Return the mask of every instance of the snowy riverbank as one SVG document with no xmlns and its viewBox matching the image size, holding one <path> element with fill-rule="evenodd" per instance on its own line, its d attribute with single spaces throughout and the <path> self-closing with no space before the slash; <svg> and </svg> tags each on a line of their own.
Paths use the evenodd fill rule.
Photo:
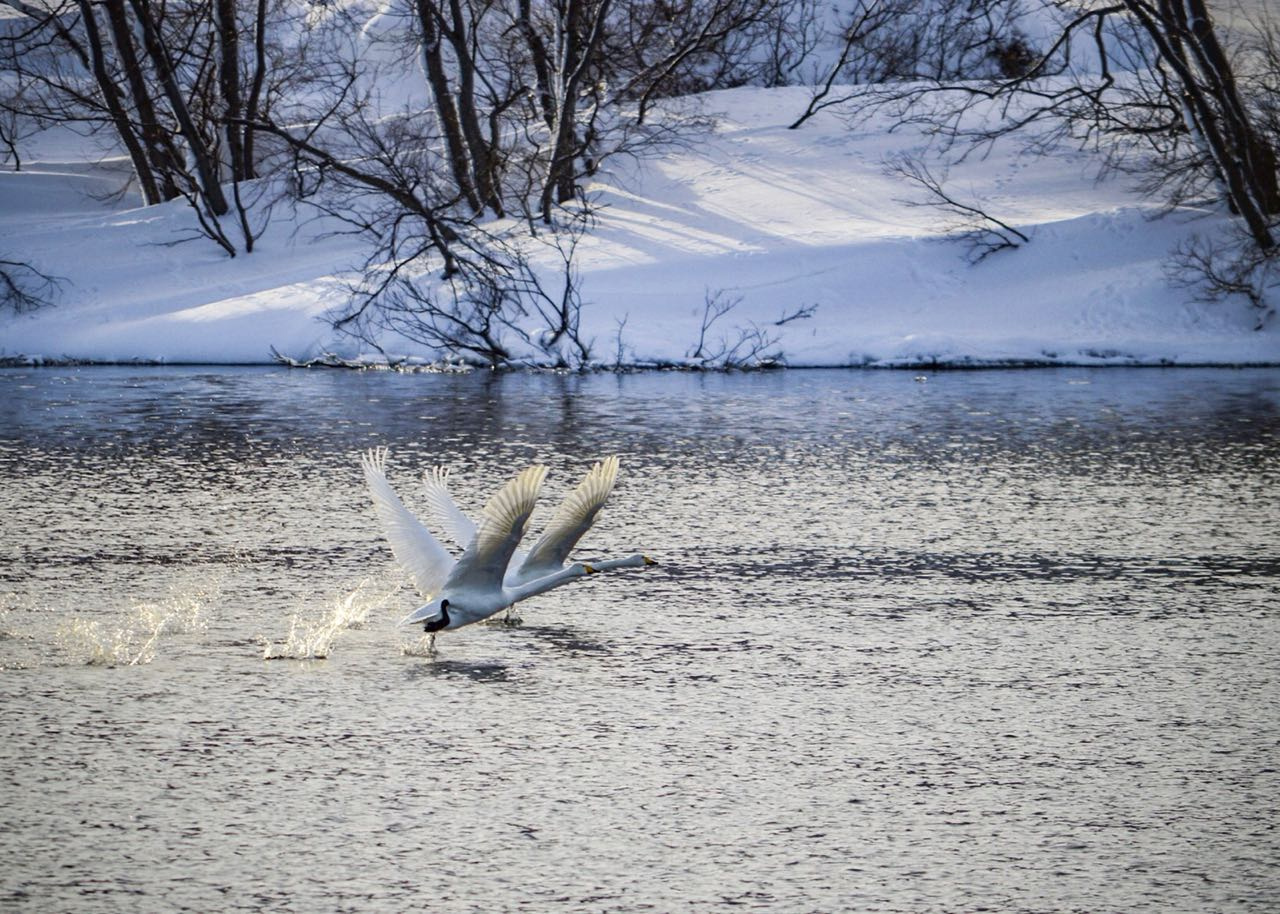
<svg viewBox="0 0 1280 914">
<path fill-rule="evenodd" d="M 1280 331 L 1273 325 L 1255 331 L 1256 314 L 1243 303 L 1201 304 L 1166 281 L 1166 257 L 1180 239 L 1220 229 L 1220 218 L 1189 210 L 1156 219 L 1157 211 L 1117 181 L 1096 183 L 1093 163 L 1083 154 L 1023 157 L 1013 145 L 950 170 L 948 186 L 1031 237 L 1030 244 L 969 265 L 964 245 L 945 239 L 944 216 L 909 203 L 920 191 L 884 173 L 883 158 L 919 143 L 919 137 L 865 126 L 856 132 L 828 113 L 794 131 L 786 129 L 809 97 L 802 89 L 720 91 L 704 97 L 705 111 L 719 116 L 714 134 L 605 176 L 590 189 L 601 207 L 597 227 L 578 247 L 583 296 L 582 329 L 601 365 L 687 362 L 700 336 L 708 297 L 737 304 L 704 334 L 708 349 L 755 332 L 764 352 L 795 366 L 947 364 L 1280 364 Z M 91 167 L 94 155 L 63 138 L 38 144 L 21 172 L 0 172 L 0 252 L 63 279 L 56 305 L 31 315 L 0 317 L 0 358 L 227 363 L 268 363 L 272 348 L 301 361 L 330 351 L 345 357 L 365 356 L 369 348 L 333 332 L 322 315 L 344 299 L 347 278 L 364 253 L 351 238 L 324 234 L 329 227 L 279 206 L 255 253 L 228 261 L 207 239 L 167 244 L 192 230 L 191 210 L 181 203 L 141 209 L 134 200 L 102 201 L 123 182 L 110 163 Z M 438 355 L 400 339 L 382 338 L 384 352 L 430 360 Z M 775 324 L 800 310 L 812 316 Z"/>
</svg>

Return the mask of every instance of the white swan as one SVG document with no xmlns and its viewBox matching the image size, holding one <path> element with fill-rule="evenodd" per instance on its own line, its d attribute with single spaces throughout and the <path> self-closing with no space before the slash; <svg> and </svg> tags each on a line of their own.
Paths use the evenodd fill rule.
<svg viewBox="0 0 1280 914">
<path fill-rule="evenodd" d="M 503 582 L 508 586 L 519 586 L 558 571 L 565 566 L 569 554 L 589 529 L 615 487 L 620 458 L 611 456 L 596 463 L 560 505 L 540 538 L 528 552 L 515 552 Z M 449 470 L 438 465 L 424 473 L 428 502 L 435 518 L 459 547 L 469 543 L 475 534 L 476 526 L 458 506 L 448 490 Z M 653 559 L 638 553 L 629 557 L 589 562 L 596 572 L 657 564 Z"/>
<path fill-rule="evenodd" d="M 431 633 L 478 622 L 523 599 L 593 572 L 593 567 L 579 563 L 561 568 L 565 555 L 588 528 L 603 501 L 603 497 L 583 500 L 575 510 L 559 510 L 549 529 L 521 563 L 515 580 L 505 582 L 518 544 L 525 531 L 547 471 L 544 465 L 529 467 L 495 494 L 485 506 L 480 526 L 471 525 L 467 549 L 457 562 L 419 520 L 405 507 L 385 477 L 386 448 L 379 448 L 362 455 L 361 462 L 374 506 L 397 561 L 407 570 L 427 602 L 403 620 L 402 624 L 425 622 L 424 630 Z M 613 486 L 610 478 L 604 497 Z M 550 571 L 538 574 L 553 562 Z M 600 469 L 599 463 L 588 476 Z M 571 495 L 565 505 L 575 501 Z M 566 546 L 560 541 L 571 538 Z"/>
</svg>

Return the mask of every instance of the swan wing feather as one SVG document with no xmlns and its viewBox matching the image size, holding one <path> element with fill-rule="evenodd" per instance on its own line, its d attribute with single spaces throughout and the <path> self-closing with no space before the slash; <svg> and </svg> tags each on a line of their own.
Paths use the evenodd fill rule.
<svg viewBox="0 0 1280 914">
<path fill-rule="evenodd" d="M 560 569 L 577 543 L 590 528 L 615 486 L 619 467 L 619 457 L 612 456 L 595 464 L 569 496 L 562 502 L 542 535 L 532 548 L 521 566 L 521 575 L 527 577 L 534 574 L 548 574 Z"/>
<path fill-rule="evenodd" d="M 387 448 L 377 448 L 361 456 L 361 462 L 367 487 L 372 498 L 376 513 L 397 562 L 410 576 L 421 595 L 427 600 L 439 592 L 454 565 L 454 559 L 426 528 L 404 505 L 386 478 L 385 471 Z"/>
<path fill-rule="evenodd" d="M 445 585 L 448 589 L 461 588 L 495 591 L 501 590 L 508 565 L 527 527 L 547 472 L 545 465 L 534 465 L 524 470 L 500 489 L 487 503 L 474 537 L 452 571 Z"/>
<path fill-rule="evenodd" d="M 423 473 L 427 500 L 433 518 L 458 547 L 464 548 L 472 541 L 477 531 L 477 526 L 458 506 L 448 489 L 449 469 L 442 466 L 435 466 Z"/>
</svg>

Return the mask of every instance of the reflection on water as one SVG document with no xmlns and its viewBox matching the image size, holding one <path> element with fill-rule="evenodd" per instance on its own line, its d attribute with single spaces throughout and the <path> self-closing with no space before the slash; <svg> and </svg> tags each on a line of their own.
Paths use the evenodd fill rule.
<svg viewBox="0 0 1280 914">
<path fill-rule="evenodd" d="M 615 650 L 616 646 L 602 641 L 599 637 L 584 630 L 565 625 L 545 624 L 529 624 L 523 623 L 512 628 L 512 636 L 516 641 L 525 640 L 529 646 L 537 646 L 545 649 L 561 651 L 570 656 L 585 654 L 608 653 Z"/>
<path fill-rule="evenodd" d="M 0 370 L 0 854 L 0 902 L 6 910 L 665 911 L 751 909 L 781 911 L 1271 911 L 1280 894 L 1276 744 L 1280 645 L 1280 371 L 1111 370 L 962 373 L 794 372 L 759 375 L 415 375 L 244 369 Z M 593 555 L 654 554 L 659 567 L 599 575 L 521 605 L 521 626 L 479 625 L 441 637 L 434 655 L 394 624 L 415 602 L 391 563 L 360 484 L 359 451 L 390 445 L 389 476 L 412 504 L 423 469 L 446 461 L 463 508 L 476 512 L 488 493 L 528 461 L 547 461 L 552 504 L 602 454 L 624 455 L 618 490 L 582 549 Z M 100 647 L 133 623 L 149 663 L 90 666 L 66 631 L 98 632 Z M 287 644 L 293 619 L 302 657 L 320 635 L 327 660 L 263 663 L 263 643 Z M 176 609 L 199 605 L 188 626 Z"/>
<path fill-rule="evenodd" d="M 512 675 L 510 666 L 504 663 L 490 662 L 473 662 L 444 659 L 438 659 L 433 662 L 409 668 L 408 675 L 411 680 L 425 676 L 445 678 L 461 678 L 476 682 L 491 682 L 504 683 L 510 681 Z"/>
</svg>

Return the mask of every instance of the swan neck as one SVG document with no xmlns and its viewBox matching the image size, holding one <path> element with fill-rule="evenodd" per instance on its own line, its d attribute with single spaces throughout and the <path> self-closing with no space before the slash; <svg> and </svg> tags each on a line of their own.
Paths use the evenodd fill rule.
<svg viewBox="0 0 1280 914">
<path fill-rule="evenodd" d="M 612 559 L 601 561 L 593 561 L 590 563 L 595 571 L 605 571 L 622 568 L 637 567 L 643 567 L 646 563 L 642 554 L 635 554 L 624 558 Z"/>
<path fill-rule="evenodd" d="M 507 592 L 514 597 L 513 602 L 527 598 L 542 593 L 570 580 L 583 575 L 582 569 L 578 566 L 572 566 L 510 589 Z"/>
<path fill-rule="evenodd" d="M 440 612 L 440 617 L 426 622 L 424 626 L 424 631 L 432 633 L 448 628 L 451 622 L 450 616 L 446 607 L 442 606 Z"/>
</svg>

